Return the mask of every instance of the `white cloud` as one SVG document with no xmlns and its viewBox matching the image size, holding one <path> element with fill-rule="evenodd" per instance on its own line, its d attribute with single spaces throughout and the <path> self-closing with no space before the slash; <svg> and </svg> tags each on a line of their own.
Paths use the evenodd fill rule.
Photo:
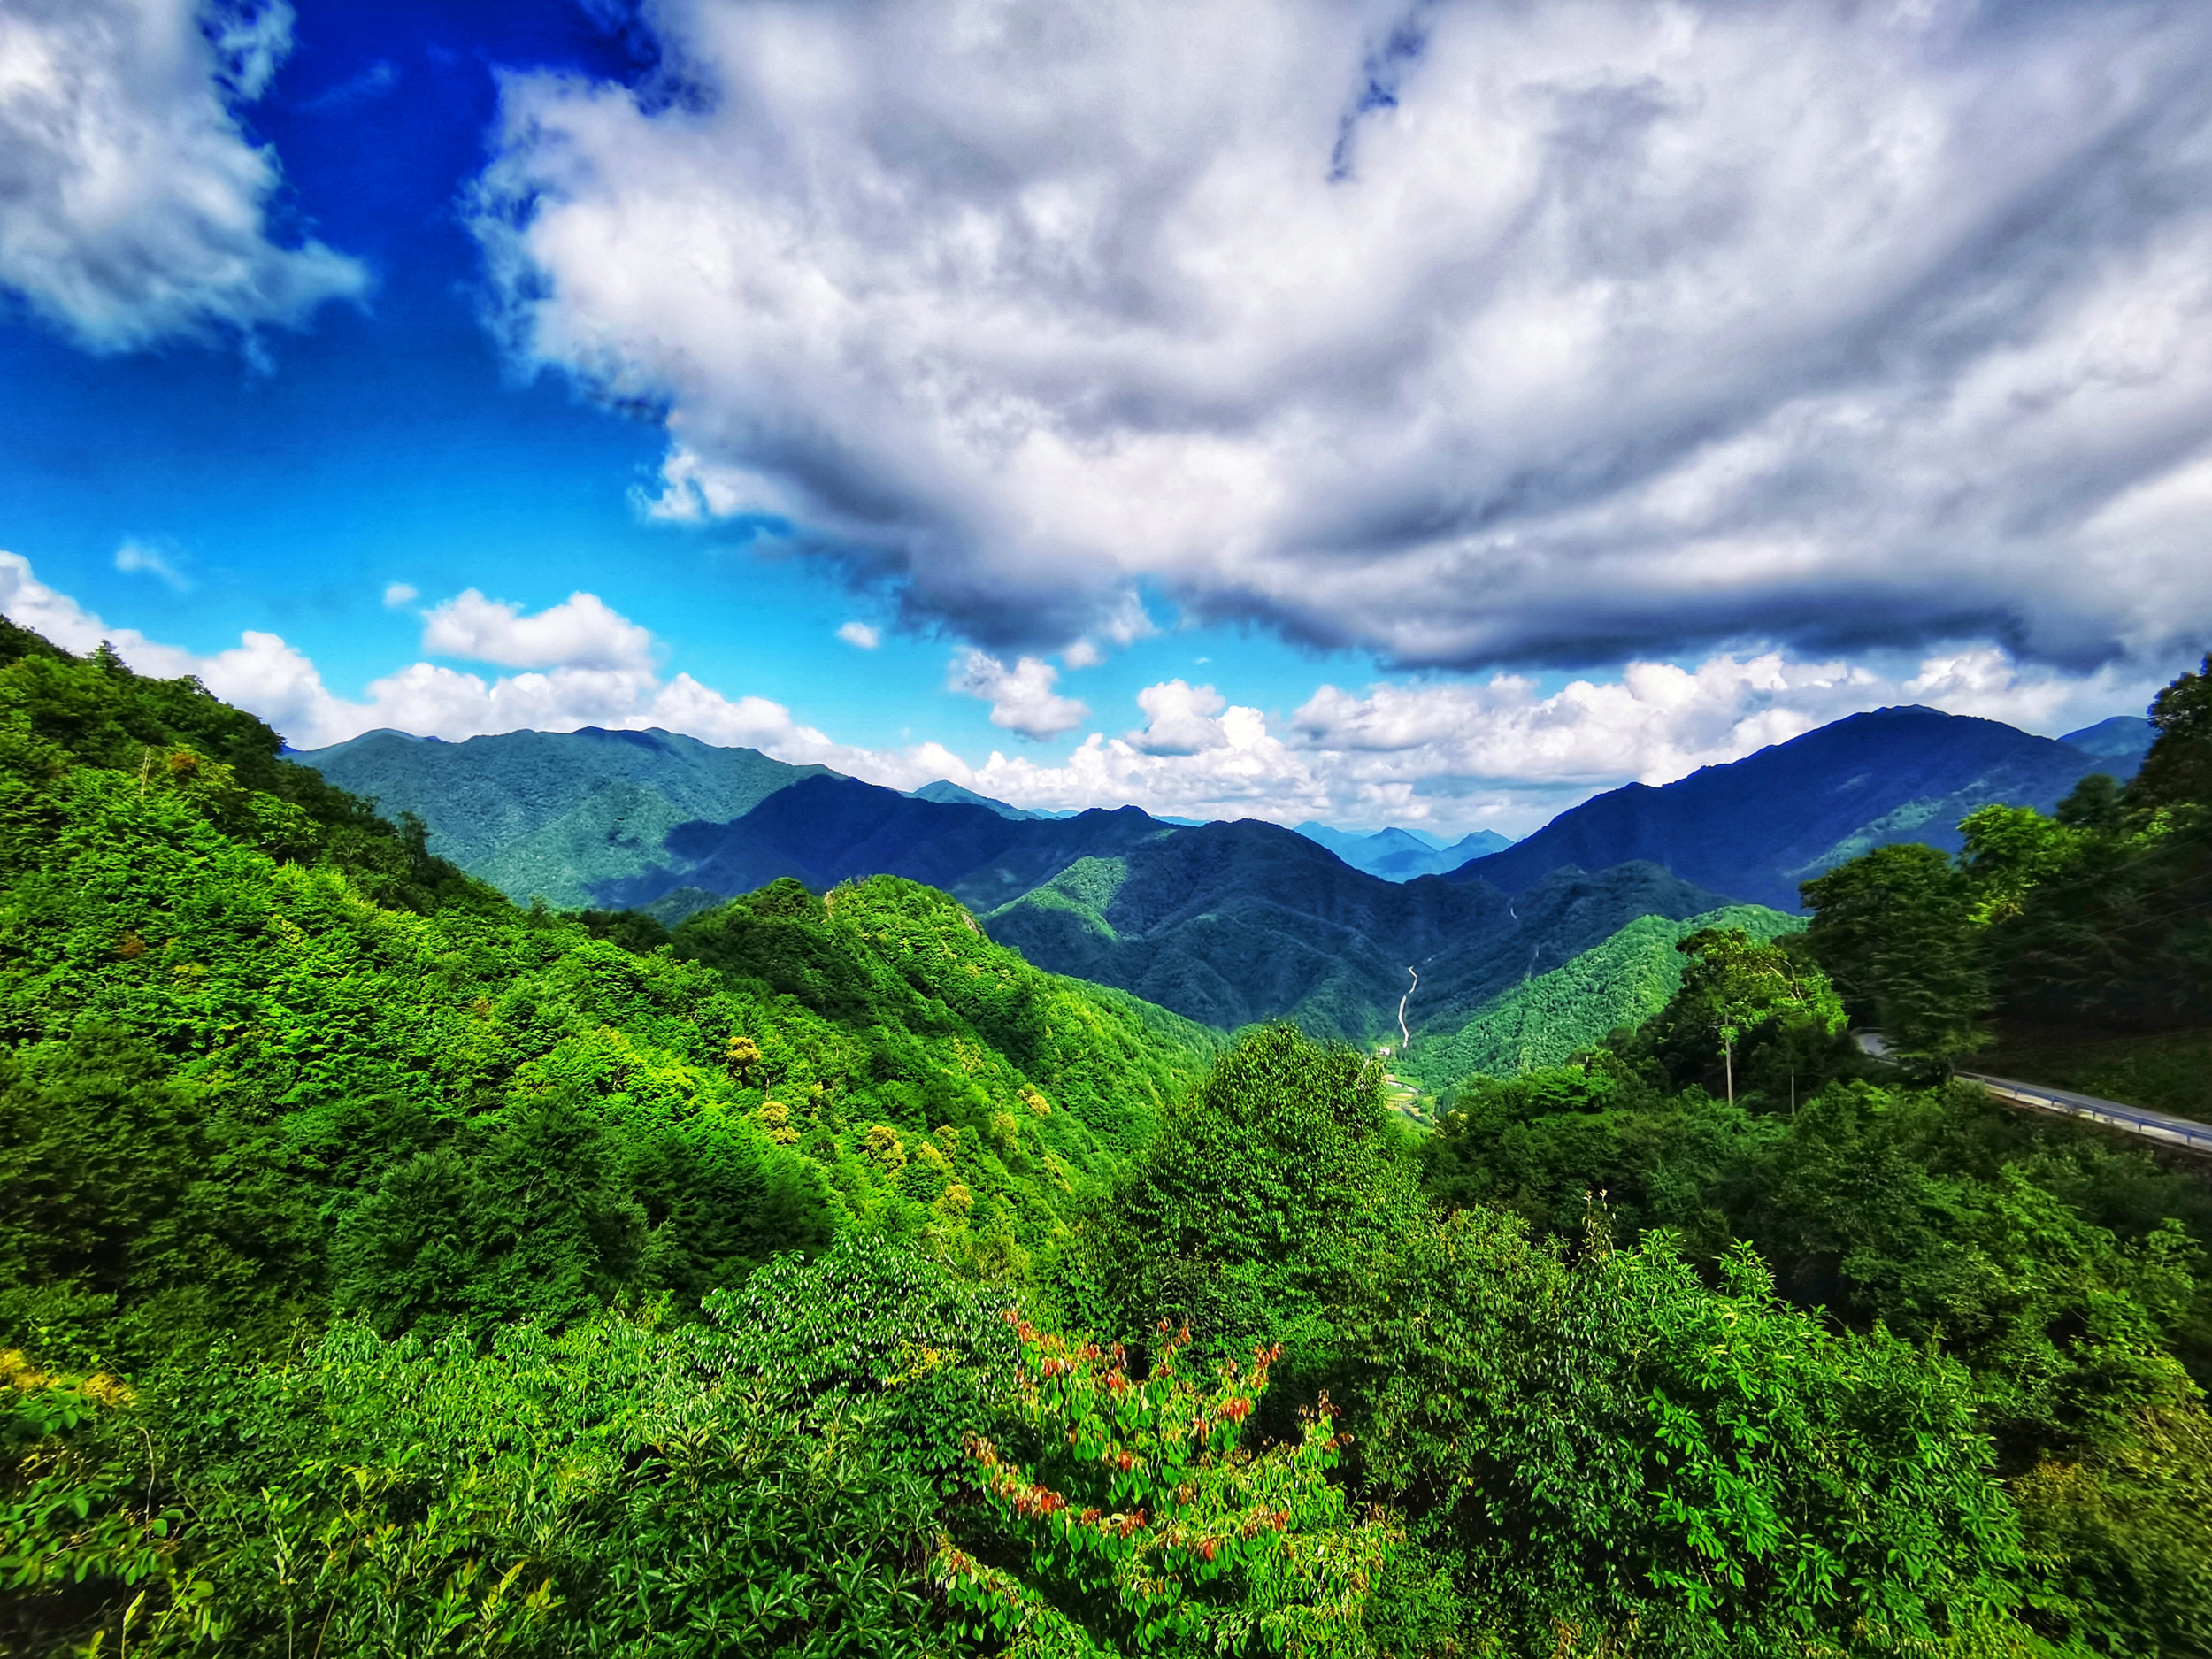
<svg viewBox="0 0 2212 1659">
<path fill-rule="evenodd" d="M 857 620 L 843 623 L 835 632 L 839 639 L 860 649 L 872 651 L 880 645 L 880 634 L 878 628 Z"/>
<path fill-rule="evenodd" d="M 621 395 L 667 400 L 671 443 L 658 511 L 675 517 L 778 512 L 1001 655 L 1130 626 L 1136 591 L 1154 587 L 1197 611 L 1432 664 L 1591 663 L 1783 640 L 1807 655 L 1993 636 L 2042 661 L 2151 660 L 2212 623 L 2212 9 L 2198 6 L 1738 4 L 1619 0 L 1448 9 L 1394 0 L 1202 0 L 1072 9 L 1040 1 L 888 0 L 865 7 L 742 0 L 663 0 L 650 13 L 706 97 L 666 97 L 549 72 L 509 78 L 480 224 L 519 349 Z"/>
<path fill-rule="evenodd" d="M 1150 755 L 1194 755 L 1231 742 L 1221 718 L 1227 708 L 1226 700 L 1210 685 L 1194 687 L 1179 678 L 1140 690 L 1136 701 L 1148 719 L 1146 728 L 1127 734 L 1127 742 Z"/>
<path fill-rule="evenodd" d="M 534 615 L 523 615 L 518 605 L 488 599 L 472 588 L 432 609 L 426 615 L 422 649 L 430 653 L 488 662 L 504 666 L 634 672 L 649 669 L 653 641 L 650 632 L 615 612 L 595 595 L 582 592 Z"/>
<path fill-rule="evenodd" d="M 393 581 L 385 588 L 382 597 L 384 605 L 390 609 L 401 609 L 419 597 L 419 590 L 411 584 Z"/>
<path fill-rule="evenodd" d="M 1419 826 L 1452 835 L 1485 826 L 1521 833 L 1597 790 L 1632 778 L 1655 784 L 1735 758 L 1857 710 L 1914 701 L 2056 733 L 2145 703 L 2166 674 L 2132 681 L 2110 670 L 2078 677 L 2019 663 L 1987 645 L 1949 649 L 1890 668 L 1799 660 L 1778 652 L 1711 657 L 1692 668 L 1640 662 L 1609 682 L 1576 680 L 1548 693 L 1525 677 L 1371 685 L 1356 693 L 1325 684 L 1286 719 L 1230 701 L 1215 687 L 1171 679 L 1137 694 L 1145 725 L 1118 738 L 1094 733 L 1057 759 L 994 753 L 978 767 L 937 742 L 875 750 L 840 743 L 768 698 L 726 695 L 684 672 L 663 680 L 644 660 L 617 665 L 565 664 L 489 678 L 420 661 L 374 680 L 358 702 L 331 694 L 310 658 L 274 634 L 249 630 L 234 649 L 202 656 L 108 624 L 41 581 L 21 557 L 0 551 L 0 612 L 81 654 L 106 638 L 134 669 L 159 676 L 198 675 L 211 691 L 268 719 L 296 748 L 318 748 L 381 726 L 453 740 L 514 729 L 665 728 L 907 789 L 941 776 L 1017 804 L 1056 808 L 1136 804 L 1164 815 Z M 955 662 L 956 687 L 994 697 L 1009 729 L 1071 727 L 1045 666 L 1025 658 L 1010 670 L 987 657 Z"/>
<path fill-rule="evenodd" d="M 177 593 L 186 591 L 191 584 L 158 550 L 148 549 L 134 542 L 127 542 L 119 548 L 114 557 L 115 569 L 127 573 L 150 574 Z"/>
<path fill-rule="evenodd" d="M 365 270 L 316 241 L 288 249 L 271 241 L 263 208 L 280 179 L 273 152 L 248 141 L 232 107 L 259 97 L 290 45 L 291 8 L 281 2 L 196 4 L 191 0 L 12 0 L 0 10 L 0 286 L 18 292 L 36 312 L 92 351 L 123 351 L 219 327 L 249 332 L 263 325 L 301 326 L 321 303 L 365 292 Z"/>
<path fill-rule="evenodd" d="M 1036 657 L 1022 657 L 1010 670 L 1001 660 L 972 647 L 955 655 L 949 674 L 948 688 L 991 703 L 991 723 L 1036 740 L 1057 736 L 1076 727 L 1090 715 L 1083 702 L 1057 695 L 1053 689 L 1059 671 Z"/>
<path fill-rule="evenodd" d="M 196 675 L 216 695 L 266 719 L 296 749 L 317 749 L 381 726 L 454 740 L 525 728 L 566 732 L 585 726 L 679 731 L 717 744 L 749 746 L 795 764 L 820 764 L 902 789 L 968 769 L 957 757 L 933 742 L 898 750 L 870 750 L 837 743 L 818 729 L 797 721 L 786 706 L 758 696 L 726 697 L 683 672 L 662 681 L 646 662 L 652 638 L 586 593 L 534 618 L 492 618 L 484 629 L 511 649 L 518 636 L 539 650 L 548 639 L 580 639 L 578 662 L 490 679 L 420 661 L 372 682 L 359 703 L 331 694 L 311 659 L 275 634 L 247 630 L 235 648 L 205 656 L 154 640 L 132 628 L 116 628 L 38 580 L 27 559 L 0 550 L 0 613 L 77 653 L 88 652 L 105 639 L 136 672 L 163 677 Z M 587 660 L 611 639 L 626 641 L 630 629 L 644 640 L 629 659 L 609 665 Z M 611 618 L 617 627 L 565 634 L 578 618 Z M 556 626 L 532 631 L 545 617 L 557 617 Z"/>
<path fill-rule="evenodd" d="M 1855 711 L 1916 702 L 2054 733 L 2147 702 L 2157 680 L 2129 680 L 2110 670 L 2079 677 L 2018 664 L 1992 647 L 1945 650 L 1886 675 L 1865 665 L 1794 660 L 1779 653 L 1712 657 L 1691 670 L 1663 663 L 1631 663 L 1615 682 L 1573 681 L 1546 695 L 1526 677 L 1500 674 L 1485 682 L 1379 683 L 1356 693 L 1325 685 L 1283 722 L 1228 702 L 1214 687 L 1171 680 L 1138 694 L 1148 725 L 1115 740 L 1094 734 L 1058 764 L 998 755 L 957 780 L 1018 804 L 1052 807 L 1138 804 L 1157 813 L 1201 818 L 1252 816 L 1290 824 L 1310 817 L 1348 825 L 1426 826 L 1455 835 L 1480 826 L 1522 833 L 1594 792 L 1632 779 L 1657 785 L 1790 739 Z"/>
</svg>

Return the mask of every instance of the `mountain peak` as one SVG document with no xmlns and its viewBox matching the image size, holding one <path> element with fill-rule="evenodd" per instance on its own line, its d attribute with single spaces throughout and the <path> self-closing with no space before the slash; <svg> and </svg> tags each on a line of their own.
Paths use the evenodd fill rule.
<svg viewBox="0 0 2212 1659">
<path fill-rule="evenodd" d="M 1797 910 L 1799 884 L 1878 845 L 1914 840 L 1954 851 L 1961 843 L 1955 826 L 1969 811 L 1994 802 L 2050 810 L 2095 764 L 2083 749 L 1983 718 L 1952 714 L 1919 705 L 1900 705 L 1857 713 L 1731 763 L 1710 765 L 1662 787 L 1632 783 L 1594 797 L 1506 851 L 1474 860 L 1451 872 L 1451 879 L 1486 879 L 1511 894 L 1525 890 L 1563 864 L 1602 868 L 1647 859 L 1715 892 L 1787 910 Z"/>
</svg>

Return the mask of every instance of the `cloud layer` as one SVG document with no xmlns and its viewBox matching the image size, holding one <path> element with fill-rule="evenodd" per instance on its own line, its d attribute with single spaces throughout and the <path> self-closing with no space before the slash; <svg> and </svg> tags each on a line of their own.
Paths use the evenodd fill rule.
<svg viewBox="0 0 2212 1659">
<path fill-rule="evenodd" d="M 312 240 L 288 248 L 271 239 L 265 208 L 280 177 L 273 151 L 249 142 L 231 111 L 260 96 L 291 43 L 292 9 L 281 2 L 199 4 L 193 0 L 10 0 L 0 11 L 0 288 L 12 289 L 42 317 L 92 351 L 116 352 L 221 327 L 247 333 L 262 325 L 298 326 L 323 301 L 361 295 L 368 282 L 361 265 Z"/>
<path fill-rule="evenodd" d="M 959 781 L 1019 804 L 1087 807 L 1135 803 L 1156 813 L 1200 818 L 1262 817 L 1290 824 L 1308 818 L 1349 826 L 1425 826 L 1454 835 L 1480 826 L 1521 834 L 1596 791 L 1632 779 L 1657 785 L 1790 739 L 1853 711 L 1915 703 L 2044 730 L 2063 730 L 2148 699 L 2150 685 L 2105 671 L 2083 678 L 2020 664 L 1993 648 L 1937 653 L 1890 675 L 1844 663 L 1718 654 L 1690 670 L 1663 663 L 1631 663 L 1616 682 L 1573 681 L 1548 695 L 1530 679 L 1501 673 L 1486 682 L 1379 683 L 1356 693 L 1325 685 L 1285 720 L 1229 702 L 1215 687 L 1173 680 L 1138 694 L 1147 723 L 1116 738 L 1094 733 L 1058 763 L 997 754 Z"/>
<path fill-rule="evenodd" d="M 1056 809 L 1138 805 L 1165 815 L 1425 826 L 1454 835 L 1482 826 L 1521 833 L 1597 790 L 1632 778 L 1655 784 L 1735 758 L 1858 710 L 1915 702 L 2057 732 L 2147 701 L 2154 684 L 2103 670 L 2085 678 L 2022 664 L 1989 647 L 1936 653 L 1886 674 L 1861 664 L 1719 654 L 1692 668 L 1632 663 L 1617 682 L 1575 681 L 1548 694 L 1525 677 L 1371 685 L 1357 692 L 1325 685 L 1286 718 L 1232 703 L 1217 687 L 1171 679 L 1136 694 L 1142 724 L 1115 737 L 1095 730 L 1058 757 L 996 752 L 976 766 L 936 741 L 880 750 L 839 743 L 768 698 L 726 695 L 685 673 L 660 677 L 652 635 L 587 593 L 532 615 L 472 591 L 426 611 L 425 649 L 534 666 L 492 678 L 421 660 L 372 682 L 360 702 L 331 694 L 311 660 L 277 634 L 250 630 L 232 649 L 202 656 L 108 624 L 41 581 L 20 556 L 0 551 L 0 612 L 79 653 L 106 641 L 139 672 L 198 676 L 213 692 L 270 721 L 296 749 L 318 748 L 383 726 L 450 740 L 510 730 L 660 727 L 908 789 L 941 777 L 1021 805 Z M 1049 668 L 1025 658 L 1011 669 L 972 649 L 954 657 L 951 688 L 992 698 L 998 725 L 1045 737 L 1072 729 L 1089 711 L 1053 693 Z"/>
<path fill-rule="evenodd" d="M 1892 5 L 1565 0 L 1542 6 L 1217 0 L 1083 7 L 926 0 L 663 0 L 649 8 L 681 79 L 642 94 L 549 73 L 511 78 L 479 221 L 518 349 L 670 413 L 663 514 L 778 513 L 1002 657 L 1096 633 L 1148 588 L 1205 618 L 1252 618 L 1312 641 L 1368 645 L 1404 664 L 1596 663 L 1752 641 L 1814 655 L 1975 636 L 2074 667 L 2187 648 L 2212 616 L 2212 12 L 2199 4 L 1930 0 Z"/>
</svg>

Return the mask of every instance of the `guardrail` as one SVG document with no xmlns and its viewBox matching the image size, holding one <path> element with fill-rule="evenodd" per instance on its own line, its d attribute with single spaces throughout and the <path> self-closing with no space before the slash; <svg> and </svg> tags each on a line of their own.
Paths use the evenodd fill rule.
<svg viewBox="0 0 2212 1659">
<path fill-rule="evenodd" d="M 2212 1156 L 2212 1126 L 2055 1087 L 1960 1071 L 1955 1074 L 1959 1079 L 1977 1083 L 1998 1098 L 2027 1108 L 2097 1121 L 2163 1143 Z"/>
</svg>

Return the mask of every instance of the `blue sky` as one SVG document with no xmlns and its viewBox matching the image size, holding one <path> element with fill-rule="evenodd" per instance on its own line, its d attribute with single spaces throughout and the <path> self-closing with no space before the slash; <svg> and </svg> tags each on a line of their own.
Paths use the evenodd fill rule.
<svg viewBox="0 0 2212 1659">
<path fill-rule="evenodd" d="M 1075 22 L 1053 8 L 757 4 L 204 6 L 183 0 L 25 1 L 0 22 L 0 55 L 35 65 L 0 96 L 0 532 L 11 615 L 62 634 L 106 634 L 150 672 L 192 672 L 306 743 L 386 721 L 452 737 L 515 724 L 663 723 L 908 785 L 941 773 L 1031 803 L 1522 831 L 1593 788 L 1727 759 L 1857 708 L 1914 700 L 2054 732 L 2139 706 L 2212 629 L 2212 364 L 2204 354 L 2208 30 L 2193 7 L 1923 8 L 1909 27 L 1814 7 L 1681 9 L 1668 36 L 1643 7 L 1590 4 L 1570 27 L 1488 8 L 1220 4 Z"/>
</svg>

